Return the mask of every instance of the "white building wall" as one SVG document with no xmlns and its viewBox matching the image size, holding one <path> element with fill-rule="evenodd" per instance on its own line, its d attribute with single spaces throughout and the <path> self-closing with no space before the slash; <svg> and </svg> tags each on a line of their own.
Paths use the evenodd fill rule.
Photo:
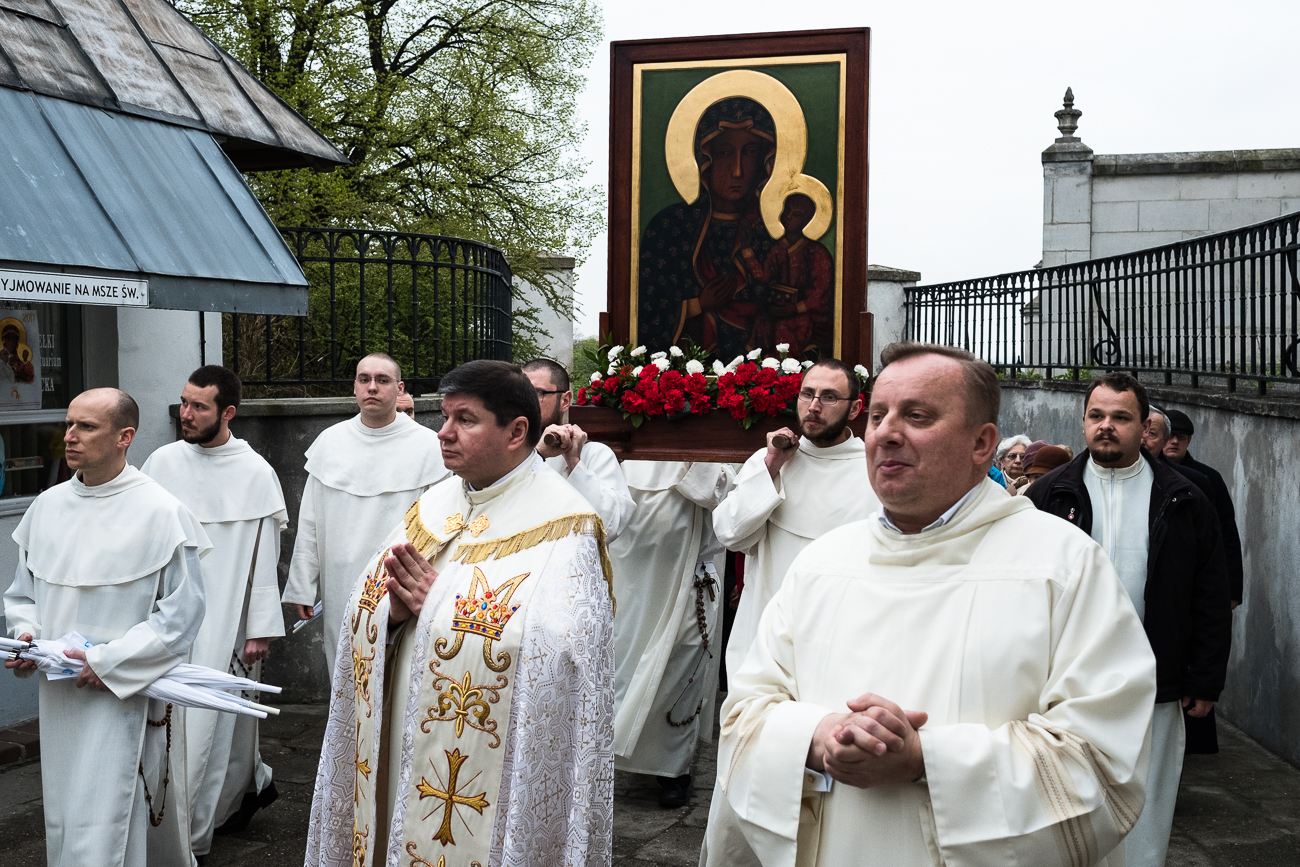
<svg viewBox="0 0 1300 867">
<path fill-rule="evenodd" d="M 1094 175 L 1091 179 L 1092 218 L 1091 223 L 1091 249 L 1093 257 L 1104 257 L 1167 244 L 1263 221 L 1300 210 L 1300 170 L 1277 172 L 1223 172 L 1191 174 Z M 1094 170 L 1107 167 L 1103 160 L 1121 160 L 1125 157 L 1098 157 L 1094 162 Z"/>
<path fill-rule="evenodd" d="M 550 335 L 539 340 L 542 355 L 556 361 L 571 371 L 573 366 L 574 321 L 567 313 L 555 310 L 547 303 L 540 292 L 532 285 L 520 280 L 518 284 L 527 303 L 535 307 L 542 327 Z M 554 275 L 557 281 L 556 286 L 571 306 L 573 301 L 573 286 L 575 259 L 555 256 L 551 261 L 550 273 Z M 515 359 L 521 362 L 530 359 Z"/>
<path fill-rule="evenodd" d="M 139 467 L 155 449 L 176 439 L 176 428 L 168 408 L 177 402 L 189 374 L 203 363 L 221 364 L 221 316 L 216 313 L 202 314 L 206 320 L 205 334 L 206 360 L 200 346 L 199 312 L 122 308 L 118 312 L 118 387 L 130 394 L 140 406 L 141 424 L 129 453 L 129 461 Z"/>
</svg>

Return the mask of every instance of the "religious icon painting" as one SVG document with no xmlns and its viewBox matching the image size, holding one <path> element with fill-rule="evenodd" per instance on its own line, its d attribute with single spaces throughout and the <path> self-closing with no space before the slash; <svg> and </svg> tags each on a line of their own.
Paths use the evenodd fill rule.
<svg viewBox="0 0 1300 867">
<path fill-rule="evenodd" d="M 608 319 L 601 327 L 616 341 L 657 350 L 694 343 L 724 361 L 760 348 L 770 353 L 781 343 L 799 360 L 833 356 L 855 363 L 859 358 L 866 275 L 867 109 L 868 29 L 613 43 Z"/>
</svg>

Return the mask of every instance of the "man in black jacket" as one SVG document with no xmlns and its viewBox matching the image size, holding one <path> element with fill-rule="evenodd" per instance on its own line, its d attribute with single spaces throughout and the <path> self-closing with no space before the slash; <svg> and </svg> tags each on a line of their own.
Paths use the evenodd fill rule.
<svg viewBox="0 0 1300 867">
<path fill-rule="evenodd" d="M 1069 521 L 1092 536 L 1107 552 L 1143 623 L 1157 661 L 1157 691 L 1145 809 L 1125 843 L 1125 864 L 1159 867 L 1165 862 L 1185 743 L 1181 706 L 1194 717 L 1205 717 L 1217 701 L 1226 675 L 1231 629 L 1228 580 L 1217 516 L 1206 496 L 1168 464 L 1152 458 L 1140 445 L 1150 405 L 1144 387 L 1128 374 L 1110 373 L 1093 380 L 1084 399 L 1084 431 L 1087 450 L 1070 463 L 1047 473 L 1026 492 L 1036 507 Z"/>
</svg>

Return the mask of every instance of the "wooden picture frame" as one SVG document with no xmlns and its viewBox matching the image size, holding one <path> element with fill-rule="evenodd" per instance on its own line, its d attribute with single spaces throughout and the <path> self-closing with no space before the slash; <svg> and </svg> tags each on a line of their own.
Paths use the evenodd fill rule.
<svg viewBox="0 0 1300 867">
<path fill-rule="evenodd" d="M 615 42 L 611 44 L 610 200 L 607 311 L 601 315 L 601 339 L 660 350 L 689 337 L 729 362 L 740 345 L 772 351 L 777 343 L 789 343 L 797 358 L 833 355 L 853 365 L 870 357 L 869 316 L 864 312 L 867 271 L 868 107 L 869 29 L 857 29 Z M 739 178 L 729 186 L 718 175 Z M 833 280 L 827 300 L 827 269 Z"/>
</svg>

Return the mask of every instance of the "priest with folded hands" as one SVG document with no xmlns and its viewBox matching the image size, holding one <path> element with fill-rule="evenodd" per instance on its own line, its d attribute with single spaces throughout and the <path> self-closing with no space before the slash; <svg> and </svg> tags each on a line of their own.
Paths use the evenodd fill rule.
<svg viewBox="0 0 1300 867">
<path fill-rule="evenodd" d="M 337 638 L 337 657 L 352 662 L 335 670 L 328 723 L 312 806 L 306 865 L 353 865 L 608 865 L 612 854 L 613 788 L 613 665 L 611 573 L 601 520 L 592 505 L 536 454 L 541 416 L 534 385 L 517 366 L 485 360 L 466 363 L 441 378 L 445 424 L 438 433 L 445 465 L 458 475 L 425 491 L 372 557 L 353 588 Z"/>
<path fill-rule="evenodd" d="M 37 496 L 13 534 L 19 557 L 14 581 L 4 596 L 4 612 L 10 638 L 54 639 L 78 631 L 95 646 L 65 655 L 85 661 L 79 677 L 39 683 L 42 786 L 48 867 L 132 867 L 191 864 L 183 709 L 137 694 L 188 656 L 206 612 L 200 560 L 212 548 L 197 518 L 164 488 L 125 461 L 139 422 L 139 408 L 129 395 L 112 387 L 86 391 L 71 402 L 66 414 L 66 459 L 75 476 Z M 5 662 L 20 677 L 33 674 L 34 662 Z"/>
<path fill-rule="evenodd" d="M 991 367 L 960 349 L 896 343 L 882 353 L 883 367 L 868 404 L 865 446 L 868 475 L 883 507 L 863 520 L 834 529 L 802 550 L 763 615 L 724 706 L 718 762 L 719 795 L 715 797 L 702 862 L 707 865 L 916 867 L 1014 864 L 1041 867 L 1124 864 L 1123 841 L 1142 811 L 1155 687 L 1155 660 L 1132 604 L 1103 550 L 1083 532 L 1039 512 L 986 477 L 998 442 L 999 385 Z M 1024 539 L 1034 539 L 1035 557 L 1021 557 Z"/>
</svg>

